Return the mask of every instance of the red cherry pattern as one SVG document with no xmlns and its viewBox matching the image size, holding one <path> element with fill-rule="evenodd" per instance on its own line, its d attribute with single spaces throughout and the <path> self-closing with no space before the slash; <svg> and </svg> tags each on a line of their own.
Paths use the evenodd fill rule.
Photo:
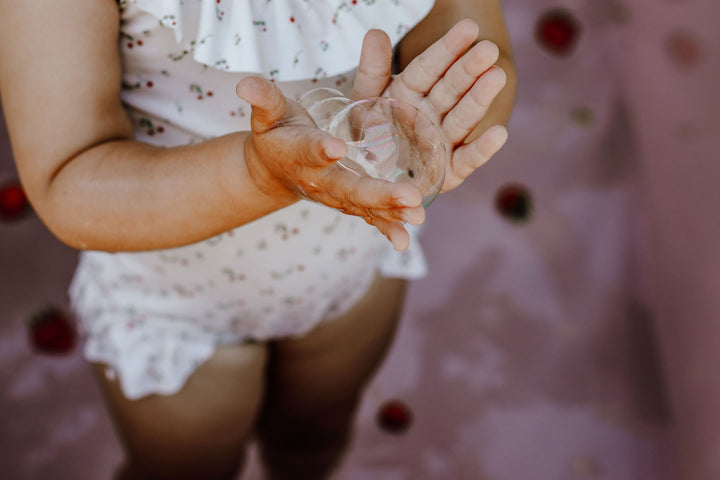
<svg viewBox="0 0 720 480">
<path fill-rule="evenodd" d="M 571 54 L 575 47 L 581 32 L 581 28 L 580 24 L 574 16 L 568 10 L 561 8 L 555 8 L 544 13 L 538 20 L 535 31 L 536 40 L 547 51 L 555 55 L 562 56 L 567 56 Z"/>
<path fill-rule="evenodd" d="M 387 433 L 398 434 L 403 433 L 409 429 L 412 423 L 413 416 L 411 411 L 407 405 L 401 401 L 397 400 L 389 400 L 382 405 L 378 411 L 377 416 L 377 422 L 380 428 Z"/>
<path fill-rule="evenodd" d="M 30 210 L 29 203 L 21 184 L 17 181 L 13 180 L 0 186 L 0 220 L 11 221 L 17 220 Z"/>
<path fill-rule="evenodd" d="M 532 209 L 532 198 L 528 190 L 523 186 L 519 184 L 510 184 L 501 188 L 495 198 L 495 206 L 499 213 L 507 219 L 514 222 L 524 222 L 529 220 Z"/>
<path fill-rule="evenodd" d="M 49 307 L 31 318 L 28 325 L 28 333 L 31 346 L 38 353 L 54 355 L 61 355 L 71 353 L 76 343 L 76 331 L 70 318 L 61 310 L 55 307 Z"/>
</svg>

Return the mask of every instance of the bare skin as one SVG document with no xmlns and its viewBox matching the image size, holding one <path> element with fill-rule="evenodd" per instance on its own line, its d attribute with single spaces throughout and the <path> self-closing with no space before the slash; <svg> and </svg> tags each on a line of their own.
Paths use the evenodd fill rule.
<svg viewBox="0 0 720 480">
<path fill-rule="evenodd" d="M 95 365 L 94 370 L 127 456 L 128 463 L 119 474 L 118 480 L 150 479 L 154 480 L 233 479 L 242 465 L 245 446 L 256 429 L 269 479 L 312 480 L 326 478 L 338 464 L 348 445 L 352 429 L 352 421 L 362 390 L 382 361 L 395 331 L 405 293 L 405 281 L 378 278 L 365 296 L 347 313 L 318 327 L 306 336 L 264 344 L 227 345 L 220 347 L 208 361 L 195 371 L 181 392 L 171 396 L 154 395 L 137 400 L 129 400 L 124 397 L 116 379 L 108 379 L 103 365 Z"/>
<path fill-rule="evenodd" d="M 247 223 L 298 201 L 295 185 L 324 185 L 312 199 L 363 218 L 386 235 L 398 251 L 407 247 L 409 238 L 400 220 L 421 224 L 425 217 L 416 188 L 339 175 L 327 169 L 344 154 L 344 144 L 314 129 L 305 114 L 272 85 L 254 77 L 239 83 L 236 94 L 252 103 L 252 131 L 236 133 L 191 146 L 160 148 L 134 141 L 131 123 L 120 102 L 121 68 L 117 44 L 119 14 L 114 0 L 38 0 L 30 2 L 0 0 L 0 90 L 18 170 L 34 209 L 59 239 L 76 248 L 110 251 L 152 250 L 187 245 Z M 256 430 L 271 479 L 325 479 L 341 460 L 351 434 L 353 416 L 363 388 L 382 360 L 394 334 L 404 296 L 404 280 L 377 280 L 352 311 L 298 339 L 286 339 L 266 344 L 224 345 L 195 372 L 179 394 L 125 400 L 116 382 L 106 379 L 103 366 L 94 366 L 129 462 L 120 474 L 123 479 L 231 479 L 241 465 L 244 447 Z M 444 191 L 452 190 L 502 146 L 508 136 L 504 128 L 514 101 L 515 74 L 499 0 L 438 0 L 428 18 L 406 36 L 397 50 L 404 71 L 394 78 L 390 76 L 392 51 L 384 33 L 372 30 L 366 37 L 353 94 L 357 98 L 387 94 L 420 107 L 440 125 L 453 158 Z"/>
</svg>

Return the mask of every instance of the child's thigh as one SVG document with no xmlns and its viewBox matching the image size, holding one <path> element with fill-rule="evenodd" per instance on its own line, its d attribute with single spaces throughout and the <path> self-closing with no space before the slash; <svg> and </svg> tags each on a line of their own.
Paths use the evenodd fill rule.
<svg viewBox="0 0 720 480">
<path fill-rule="evenodd" d="M 233 473 L 242 462 L 244 445 L 254 426 L 264 392 L 264 375 L 267 355 L 265 346 L 254 344 L 220 346 L 211 358 L 197 369 L 180 392 L 172 395 L 152 395 L 136 400 L 129 400 L 123 396 L 117 381 L 107 379 L 102 364 L 93 367 L 121 440 L 125 447 L 131 469 L 144 472 L 145 477 L 161 479 L 206 478 L 233 478 Z"/>
<path fill-rule="evenodd" d="M 272 407 L 284 409 L 287 414 L 311 415 L 315 412 L 327 418 L 332 411 L 354 407 L 364 386 L 381 363 L 392 341 L 402 309 L 407 281 L 400 279 L 390 279 L 377 277 L 367 293 L 353 309 L 341 317 L 321 325 L 303 337 L 275 342 L 271 350 L 271 365 L 268 381 L 268 401 Z"/>
</svg>

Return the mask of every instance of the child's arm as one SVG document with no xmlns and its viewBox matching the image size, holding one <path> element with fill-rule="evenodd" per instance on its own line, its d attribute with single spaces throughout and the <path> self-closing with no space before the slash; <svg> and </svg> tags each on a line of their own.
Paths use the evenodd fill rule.
<svg viewBox="0 0 720 480">
<path fill-rule="evenodd" d="M 262 132 L 240 132 L 188 147 L 160 148 L 134 141 L 131 123 L 120 102 L 121 67 L 118 49 L 119 12 L 115 0 L 0 0 L 0 90 L 17 167 L 33 207 L 49 228 L 64 242 L 76 248 L 113 251 L 167 248 L 195 242 L 246 223 L 293 203 L 297 198 L 280 170 L 264 163 L 270 155 L 280 155 L 297 180 L 316 184 L 321 180 L 323 189 L 332 191 L 333 206 L 348 204 L 348 211 L 379 227 L 399 249 L 407 244 L 407 234 L 396 220 L 409 215 L 416 222 L 422 222 L 422 206 L 412 209 L 400 208 L 401 199 L 414 206 L 420 205 L 420 194 L 410 186 L 367 182 L 362 179 L 319 176 L 320 166 L 343 156 L 343 143 L 319 132 L 280 102 L 277 92 L 251 81 L 237 90 L 253 103 L 253 116 L 282 118 L 287 135 L 271 135 L 267 128 Z M 275 142 L 275 150 L 268 152 L 266 137 Z M 263 143 L 265 150 L 255 148 Z"/>
<path fill-rule="evenodd" d="M 479 0 L 472 2 L 457 0 L 438 0 L 430 14 L 401 41 L 397 54 L 403 71 L 390 80 L 390 47 L 388 37 L 376 30 L 366 37 L 353 95 L 357 97 L 374 96 L 383 93 L 413 104 L 430 116 L 442 129 L 452 156 L 443 191 L 451 190 L 461 184 L 473 171 L 484 163 L 501 148 L 507 138 L 505 127 L 516 97 L 516 75 L 509 42 L 500 5 L 497 0 Z"/>
</svg>

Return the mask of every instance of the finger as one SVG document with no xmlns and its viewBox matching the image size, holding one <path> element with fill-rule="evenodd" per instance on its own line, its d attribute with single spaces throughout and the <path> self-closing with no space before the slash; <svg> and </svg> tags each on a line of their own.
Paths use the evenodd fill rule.
<svg viewBox="0 0 720 480">
<path fill-rule="evenodd" d="M 443 116 L 454 106 L 473 85 L 479 77 L 497 61 L 499 56 L 499 49 L 494 43 L 486 40 L 480 42 L 453 64 L 445 74 L 432 88 L 428 95 L 428 101 L 433 105 L 433 110 Z"/>
<path fill-rule="evenodd" d="M 396 222 L 408 223 L 415 226 L 420 225 L 425 222 L 426 216 L 425 208 L 421 206 L 409 208 L 366 208 L 353 205 L 345 205 L 341 210 L 345 213 L 358 216 L 367 220 L 380 219 Z"/>
<path fill-rule="evenodd" d="M 345 142 L 320 130 L 312 128 L 303 128 L 298 132 L 298 136 L 294 146 L 295 151 L 291 155 L 296 158 L 302 159 L 302 167 L 319 168 L 324 168 L 344 157 L 347 153 L 347 146 Z M 277 134 L 287 137 L 283 140 L 287 141 L 288 134 L 284 132 L 281 134 Z"/>
<path fill-rule="evenodd" d="M 485 115 L 496 96 L 502 89 L 506 83 L 507 78 L 505 72 L 499 67 L 493 66 L 479 78 L 470 90 L 444 118 L 441 126 L 447 139 L 453 144 L 461 143 L 475 128 Z"/>
<path fill-rule="evenodd" d="M 403 226 L 398 222 L 394 222 L 381 219 L 376 219 L 367 222 L 375 226 L 382 234 L 386 236 L 393 246 L 396 251 L 403 251 L 408 248 L 410 241 L 410 236 Z"/>
<path fill-rule="evenodd" d="M 471 174 L 478 168 L 488 161 L 505 143 L 508 137 L 507 129 L 502 125 L 495 125 L 487 130 L 479 137 L 472 142 L 457 148 L 454 153 L 441 192 L 444 193 L 457 187 Z"/>
<path fill-rule="evenodd" d="M 306 197 L 335 209 L 345 214 L 359 217 L 365 220 L 368 224 L 377 226 L 388 225 L 394 223 L 418 225 L 424 223 L 426 215 L 424 207 L 421 206 L 409 208 L 370 208 L 348 202 L 347 200 L 333 196 L 329 191 L 324 189 L 321 191 L 316 191 L 315 194 Z"/>
<path fill-rule="evenodd" d="M 236 85 L 236 92 L 237 96 L 246 101 L 252 106 L 251 127 L 254 132 L 259 133 L 263 133 L 275 127 L 277 123 L 285 114 L 287 110 L 287 102 L 285 97 L 280 90 L 274 83 L 259 77 L 245 77 Z"/>
<path fill-rule="evenodd" d="M 477 38 L 479 29 L 476 23 L 467 19 L 456 23 L 444 36 L 434 43 L 414 59 L 397 78 L 399 84 L 407 90 L 403 94 L 407 95 L 413 93 L 417 95 L 425 95 L 448 69 L 468 48 Z"/>
<path fill-rule="evenodd" d="M 358 99 L 381 96 L 390 79 L 392 63 L 392 46 L 389 37 L 382 30 L 370 30 L 364 37 L 358 69 L 351 94 L 351 98 Z"/>
<path fill-rule="evenodd" d="M 357 174 L 346 169 L 338 164 L 327 169 L 327 173 L 324 179 L 327 191 L 334 197 L 344 204 L 364 208 L 371 208 L 380 211 L 394 208 L 417 207 L 422 205 L 422 196 L 419 190 L 413 185 L 406 183 L 394 183 Z"/>
</svg>

